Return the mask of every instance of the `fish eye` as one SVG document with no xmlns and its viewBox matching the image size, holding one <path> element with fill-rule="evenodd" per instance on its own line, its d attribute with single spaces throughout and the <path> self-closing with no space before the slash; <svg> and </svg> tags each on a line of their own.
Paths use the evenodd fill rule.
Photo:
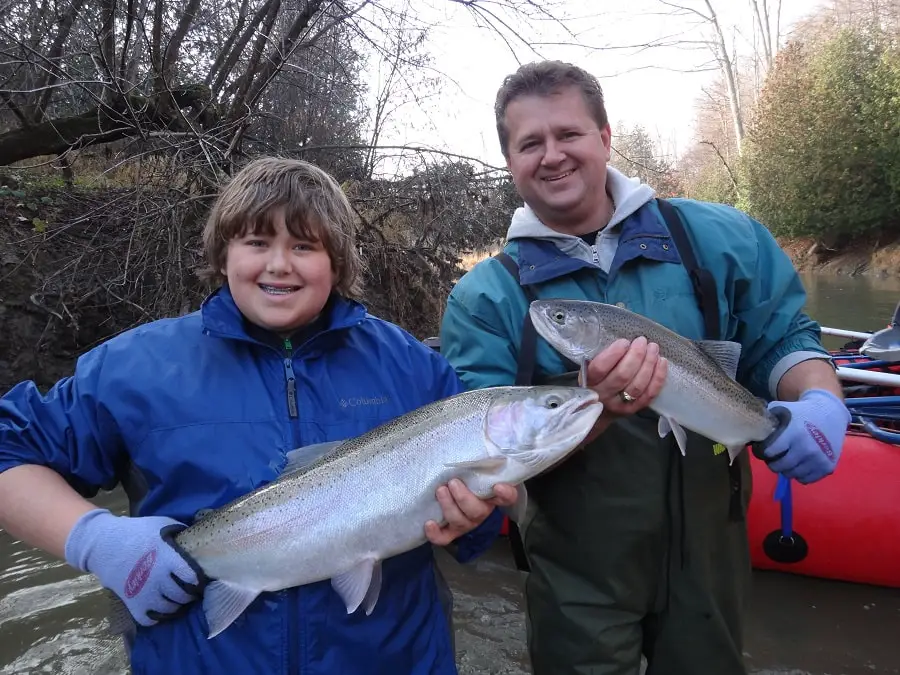
<svg viewBox="0 0 900 675">
<path fill-rule="evenodd" d="M 552 320 L 558 323 L 564 323 L 565 319 L 565 314 L 562 310 L 558 310 L 552 313 Z"/>
<path fill-rule="evenodd" d="M 547 407 L 551 409 L 555 409 L 559 407 L 562 403 L 561 399 L 556 396 L 550 396 L 547 401 Z"/>
</svg>

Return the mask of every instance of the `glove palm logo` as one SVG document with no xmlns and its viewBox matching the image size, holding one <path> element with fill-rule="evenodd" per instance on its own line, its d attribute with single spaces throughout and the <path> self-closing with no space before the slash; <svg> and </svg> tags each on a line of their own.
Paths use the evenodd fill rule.
<svg viewBox="0 0 900 675">
<path fill-rule="evenodd" d="M 143 588 L 150 576 L 157 557 L 157 552 L 155 548 L 142 555 L 135 564 L 128 576 L 125 582 L 124 589 L 124 593 L 128 599 L 134 598 Z"/>
<path fill-rule="evenodd" d="M 808 421 L 806 421 L 805 426 L 809 434 L 819 447 L 822 452 L 832 461 L 835 461 L 835 457 L 830 443 L 821 430 L 817 427 Z"/>
</svg>

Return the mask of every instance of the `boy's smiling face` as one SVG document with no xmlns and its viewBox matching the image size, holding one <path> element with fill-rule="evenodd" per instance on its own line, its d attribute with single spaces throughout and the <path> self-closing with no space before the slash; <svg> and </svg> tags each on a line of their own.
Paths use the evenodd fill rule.
<svg viewBox="0 0 900 675">
<path fill-rule="evenodd" d="M 246 318 L 255 324 L 285 337 L 297 329 L 312 322 L 320 313 L 327 302 L 336 281 L 330 256 L 322 241 L 298 238 L 289 231 L 285 223 L 283 209 L 272 214 L 273 233 L 267 234 L 262 230 L 256 233 L 249 231 L 242 236 L 232 239 L 228 245 L 224 274 L 235 303 Z"/>
</svg>

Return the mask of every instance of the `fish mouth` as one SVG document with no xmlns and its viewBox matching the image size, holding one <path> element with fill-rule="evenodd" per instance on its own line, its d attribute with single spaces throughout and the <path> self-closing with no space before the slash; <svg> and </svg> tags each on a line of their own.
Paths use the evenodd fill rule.
<svg viewBox="0 0 900 675">
<path fill-rule="evenodd" d="M 565 425 L 565 434 L 556 440 L 564 447 L 575 448 L 588 436 L 602 413 L 604 407 L 599 398 L 599 393 L 585 388 L 584 392 L 589 392 L 593 395 L 578 402 L 571 410 L 566 418 Z M 565 457 L 561 457 L 547 464 L 551 466 L 561 461 Z"/>
<path fill-rule="evenodd" d="M 582 421 L 592 417 L 596 410 L 597 418 L 603 409 L 603 406 L 598 393 L 592 389 L 579 387 L 579 397 L 570 402 L 570 409 L 567 415 L 566 426 L 576 426 Z M 595 420 L 590 423 L 593 426 Z"/>
<path fill-rule="evenodd" d="M 599 395 L 595 390 L 589 389 L 585 389 L 585 393 L 590 392 L 591 396 L 582 401 L 574 408 L 573 412 L 581 412 L 591 407 L 600 402 Z"/>
</svg>

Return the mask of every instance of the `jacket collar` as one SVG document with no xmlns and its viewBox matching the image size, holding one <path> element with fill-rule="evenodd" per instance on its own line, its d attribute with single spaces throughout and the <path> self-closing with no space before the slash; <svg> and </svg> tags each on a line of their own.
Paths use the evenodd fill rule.
<svg viewBox="0 0 900 675">
<path fill-rule="evenodd" d="M 203 332 L 215 337 L 245 341 L 272 347 L 281 344 L 281 340 L 271 333 L 255 326 L 248 321 L 240 311 L 234 301 L 226 283 L 204 299 L 200 309 Z M 295 349 L 305 342 L 324 333 L 348 328 L 360 324 L 367 315 L 365 307 L 359 302 L 346 299 L 336 294 L 332 294 L 324 309 L 321 317 L 306 329 L 300 329 L 294 343 Z"/>
<path fill-rule="evenodd" d="M 649 202 L 623 221 L 616 251 L 608 276 L 613 277 L 624 264 L 640 258 L 662 262 L 678 264 L 682 262 L 669 232 L 658 216 L 655 205 L 650 207 Z M 566 255 L 550 241 L 527 238 L 516 239 L 521 284 L 543 283 L 572 273 L 580 269 L 589 268 L 597 270 L 596 266 L 584 260 Z"/>
</svg>

